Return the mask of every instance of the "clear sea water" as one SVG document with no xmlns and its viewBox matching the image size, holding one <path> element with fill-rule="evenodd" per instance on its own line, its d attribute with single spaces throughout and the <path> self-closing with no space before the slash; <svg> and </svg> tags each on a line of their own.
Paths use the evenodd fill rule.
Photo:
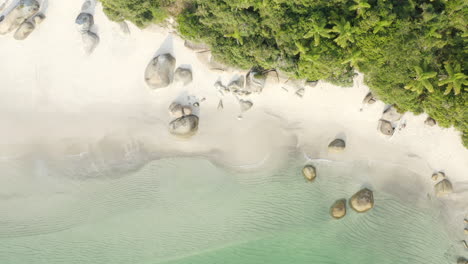
<svg viewBox="0 0 468 264">
<path fill-rule="evenodd" d="M 406 173 L 408 177 L 416 176 L 409 171 L 358 163 L 353 164 L 320 162 L 316 164 L 319 175 L 314 183 L 305 182 L 301 174 L 302 162 L 291 162 L 279 170 L 246 173 L 223 169 L 203 159 L 193 158 L 176 158 L 151 161 L 137 170 L 115 178 L 83 179 L 69 178 L 65 180 L 53 174 L 49 164 L 39 160 L 31 163 L 33 175 L 22 183 L 14 175 L 30 172 L 22 167 L 7 170 L 4 162 L 0 170 L 10 179 L 11 193 L 0 185 L 0 264 L 92 264 L 127 263 L 208 264 L 212 263 L 253 264 L 261 263 L 278 264 L 294 263 L 341 264 L 433 264 L 454 263 L 453 244 L 439 218 L 440 212 L 430 198 L 411 203 L 382 186 L 375 187 L 375 208 L 364 214 L 356 214 L 349 207 L 347 217 L 334 221 L 329 215 L 329 207 L 337 199 L 348 198 L 362 187 L 356 177 L 368 178 L 377 173 Z M 26 181 L 35 183 L 24 188 Z"/>
</svg>

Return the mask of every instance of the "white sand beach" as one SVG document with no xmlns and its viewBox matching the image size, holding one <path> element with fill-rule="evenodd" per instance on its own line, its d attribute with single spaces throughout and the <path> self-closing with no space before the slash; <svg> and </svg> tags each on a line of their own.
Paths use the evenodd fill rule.
<svg viewBox="0 0 468 264">
<path fill-rule="evenodd" d="M 242 171 L 276 168 L 293 153 L 303 153 L 304 160 L 326 160 L 340 162 L 366 162 L 370 164 L 390 164 L 412 171 L 418 178 L 407 178 L 396 173 L 363 177 L 357 174 L 355 180 L 365 186 L 373 186 L 376 190 L 385 189 L 410 199 L 438 199 L 447 228 L 455 240 L 463 239 L 464 217 L 468 217 L 468 150 L 462 145 L 459 132 L 452 128 L 425 125 L 426 114 L 416 116 L 407 112 L 396 123 L 395 134 L 386 137 L 378 129 L 378 124 L 386 105 L 380 101 L 370 105 L 361 103 L 369 90 L 362 75 L 355 77 L 353 88 L 341 88 L 321 81 L 314 87 L 306 87 L 302 97 L 296 94 L 296 89 L 284 78 L 278 81 L 271 77 L 262 92 L 244 97 L 253 103 L 253 107 L 241 115 L 238 99 L 231 94 L 219 95 L 213 84 L 220 79 L 225 86 L 235 75 L 245 75 L 247 71 L 230 70 L 224 71 L 211 70 L 197 58 L 196 52 L 184 46 L 184 41 L 172 30 L 155 26 L 142 30 L 129 23 L 130 35 L 123 32 L 118 24 L 108 20 L 98 4 L 94 11 L 95 32 L 101 41 L 90 55 L 84 52 L 80 33 L 76 30 L 75 19 L 80 12 L 82 1 L 50 0 L 43 11 L 46 18 L 25 40 L 19 41 L 12 38 L 12 33 L 0 37 L 0 162 L 8 162 L 33 155 L 40 156 L 44 159 L 59 159 L 66 156 L 85 155 L 91 146 L 105 142 L 106 149 L 114 153 L 104 156 L 117 161 L 125 158 L 132 146 L 145 153 L 143 161 L 160 157 L 199 156 L 207 158 L 216 164 Z M 193 81 L 186 86 L 176 82 L 162 89 L 149 89 L 144 80 L 144 70 L 154 55 L 170 52 L 176 58 L 176 66 L 185 65 L 193 70 Z M 174 101 L 200 105 L 194 110 L 200 119 L 198 132 L 188 140 L 175 137 L 168 132 L 168 125 L 171 120 L 167 108 Z M 1 174 L 0 179 L 0 198 L 32 190 L 39 180 L 13 179 L 13 174 Z M 431 174 L 443 171 L 453 185 L 453 193 L 443 197 L 435 197 Z M 329 153 L 327 146 L 335 137 L 346 141 L 346 149 L 339 153 Z M 47 183 L 59 184 L 52 177 L 44 179 L 41 192 L 47 191 Z M 224 109 L 218 109 L 219 99 L 223 100 Z"/>
</svg>

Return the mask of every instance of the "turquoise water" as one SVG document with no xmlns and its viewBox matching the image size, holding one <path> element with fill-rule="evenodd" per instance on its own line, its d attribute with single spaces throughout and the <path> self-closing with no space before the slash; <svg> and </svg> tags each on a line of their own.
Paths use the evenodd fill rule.
<svg viewBox="0 0 468 264">
<path fill-rule="evenodd" d="M 63 179 L 49 171 L 48 163 L 34 164 L 35 178 L 47 177 L 47 184 L 15 189 L 17 194 L 0 196 L 0 264 L 148 263 L 186 264 L 231 263 L 235 264 L 264 263 L 372 264 L 418 263 L 431 264 L 453 263 L 452 243 L 439 219 L 439 211 L 430 198 L 409 202 L 382 185 L 372 187 L 372 177 L 377 173 L 388 174 L 397 173 L 412 177 L 417 176 L 408 171 L 387 166 L 322 162 L 316 164 L 319 176 L 316 182 L 307 183 L 300 174 L 303 163 L 291 163 L 279 170 L 250 173 L 240 173 L 216 167 L 206 160 L 193 158 L 154 160 L 136 171 L 117 178 L 89 180 Z M 375 208 L 365 214 L 357 214 L 349 209 L 346 218 L 334 221 L 329 215 L 329 207 L 336 199 L 347 198 L 361 188 L 361 179 L 365 179 L 375 191 Z"/>
</svg>

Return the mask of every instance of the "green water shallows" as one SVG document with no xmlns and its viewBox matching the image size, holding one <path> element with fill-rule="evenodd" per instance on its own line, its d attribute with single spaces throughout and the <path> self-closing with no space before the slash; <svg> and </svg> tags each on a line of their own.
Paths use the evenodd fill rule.
<svg viewBox="0 0 468 264">
<path fill-rule="evenodd" d="M 450 254 L 451 242 L 438 219 L 438 212 L 428 201 L 410 204 L 387 192 L 375 190 L 375 208 L 365 214 L 357 214 L 349 209 L 346 218 L 334 221 L 329 215 L 329 207 L 337 199 L 348 198 L 360 188 L 356 175 L 366 178 L 377 171 L 381 173 L 395 173 L 395 169 L 374 168 L 361 164 L 316 163 L 319 175 L 314 183 L 307 183 L 301 176 L 302 164 L 295 163 L 275 172 L 233 173 L 214 166 L 206 160 L 185 158 L 153 161 L 138 171 L 117 179 L 74 182 L 64 181 L 55 182 L 54 192 L 49 194 L 42 192 L 0 200 L 0 264 L 52 264 L 145 263 L 189 264 L 230 263 L 235 264 L 264 263 L 371 264 L 375 263 L 384 264 L 433 264 L 454 263 Z M 398 173 L 405 173 L 412 177 L 410 172 L 399 169 Z"/>
</svg>

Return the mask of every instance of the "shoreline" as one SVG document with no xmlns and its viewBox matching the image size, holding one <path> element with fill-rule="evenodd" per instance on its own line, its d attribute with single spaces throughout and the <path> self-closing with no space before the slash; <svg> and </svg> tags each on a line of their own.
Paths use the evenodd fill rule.
<svg viewBox="0 0 468 264">
<path fill-rule="evenodd" d="M 261 94 L 247 97 L 254 103 L 253 108 L 242 114 L 242 120 L 236 119 L 241 113 L 237 99 L 233 96 L 223 97 L 224 110 L 217 110 L 219 99 L 214 83 L 219 80 L 226 84 L 236 75 L 245 75 L 246 71 L 211 71 L 197 58 L 197 54 L 185 47 L 182 39 L 166 30 L 155 26 L 142 31 L 130 24 L 131 35 L 122 35 L 117 24 L 109 21 L 98 6 L 95 15 L 101 41 L 93 54 L 87 56 L 82 53 L 80 39 L 73 22 L 82 3 L 67 3 L 51 2 L 48 7 L 47 18 L 26 41 L 18 42 L 9 35 L 0 36 L 0 55 L 5 63 L 0 63 L 0 72 L 6 73 L 1 81 L 0 116 L 7 126 L 0 134 L 0 146 L 4 146 L 1 158 L 35 152 L 41 144 L 47 154 L 59 156 L 69 150 L 66 142 L 77 142 L 78 153 L 90 144 L 94 144 L 109 136 L 117 138 L 107 149 L 121 149 L 128 139 L 136 140 L 150 153 L 178 156 L 191 155 L 217 157 L 216 163 L 245 164 L 249 167 L 259 162 L 266 168 L 280 164 L 282 160 L 286 160 L 291 150 L 301 150 L 309 157 L 337 162 L 386 162 L 406 168 L 420 176 L 418 187 L 427 192 L 434 184 L 430 177 L 434 172 L 443 171 L 453 184 L 454 192 L 447 197 L 439 199 L 447 211 L 447 224 L 459 231 L 458 239 L 463 236 L 463 219 L 468 212 L 468 205 L 462 202 L 468 200 L 468 149 L 463 147 L 459 133 L 453 128 L 430 127 L 424 124 L 425 114 L 417 116 L 406 112 L 398 123 L 407 125 L 401 131 L 397 129 L 392 137 L 383 136 L 376 128 L 386 106 L 382 101 L 363 106 L 362 101 L 369 90 L 364 84 L 362 75 L 355 77 L 353 88 L 342 88 L 320 81 L 317 86 L 306 88 L 303 97 L 297 96 L 293 87 L 285 92 L 283 82 L 266 86 Z M 144 70 L 150 60 L 162 50 L 171 51 L 176 59 L 176 65 L 191 65 L 195 79 L 187 86 L 176 84 L 157 90 L 150 90 L 144 82 Z M 167 132 L 170 119 L 167 108 L 173 101 L 188 96 L 199 103 L 200 126 L 198 133 L 190 139 L 180 141 Z M 328 153 L 327 146 L 335 138 L 344 138 L 347 146 L 344 152 L 338 154 Z M 12 143 L 16 147 L 6 147 Z"/>
</svg>

